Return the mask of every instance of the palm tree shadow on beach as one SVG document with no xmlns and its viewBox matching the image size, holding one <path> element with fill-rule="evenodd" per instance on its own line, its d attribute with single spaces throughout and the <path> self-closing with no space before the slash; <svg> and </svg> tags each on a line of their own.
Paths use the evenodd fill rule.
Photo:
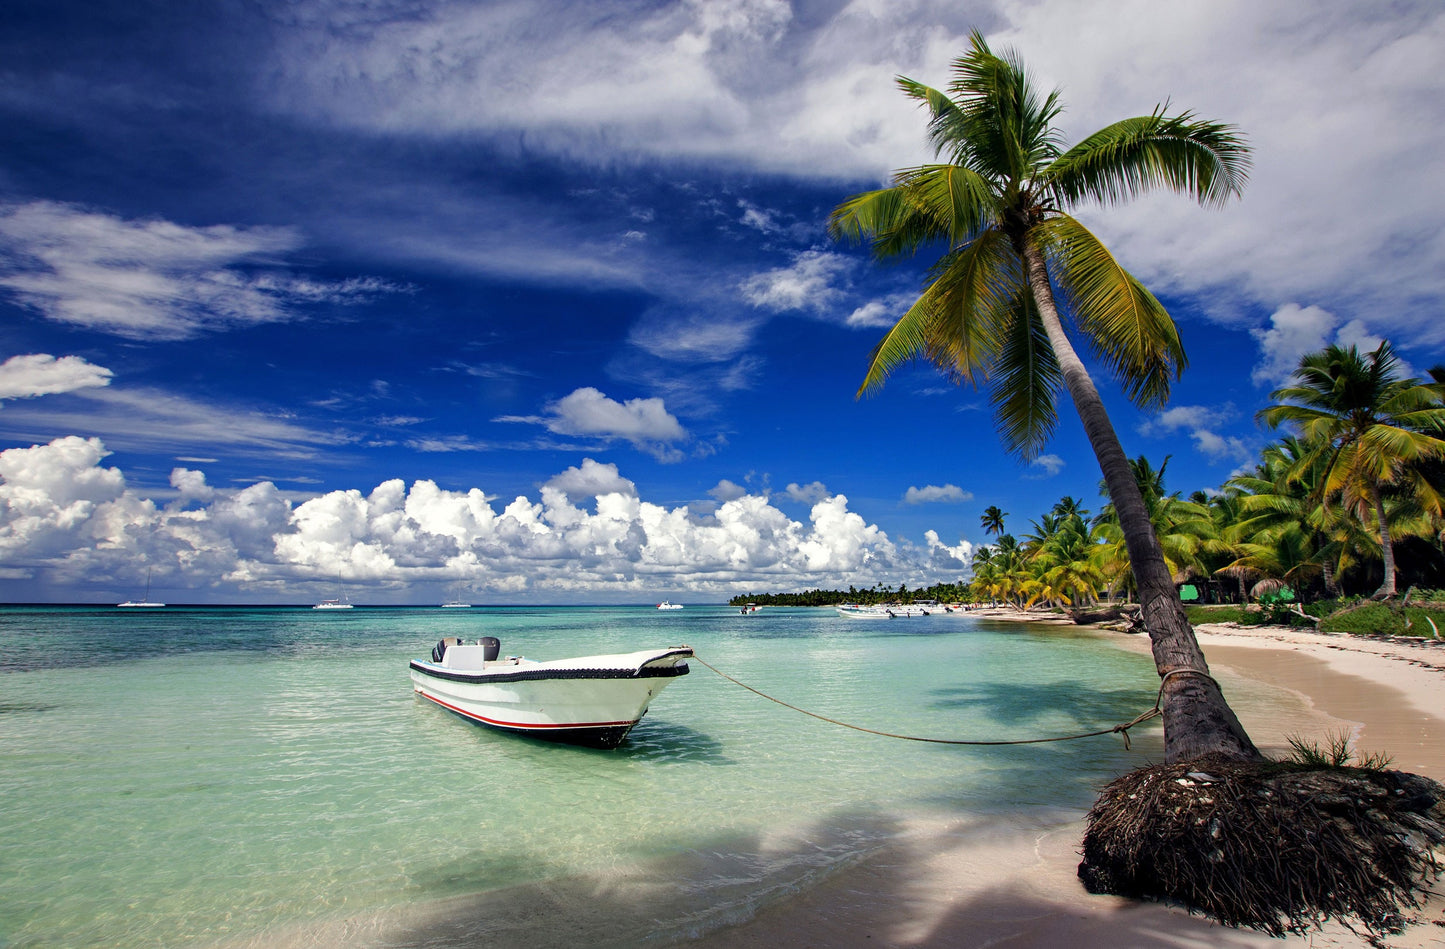
<svg viewBox="0 0 1445 949">
<path fill-rule="evenodd" d="M 833 814 L 781 841 L 757 835 L 722 837 L 627 870 L 554 876 L 545 858 L 479 853 L 419 872 L 414 879 L 422 897 L 397 914 L 363 924 L 375 935 L 364 944 L 381 949 L 424 946 L 433 949 L 479 945 L 540 949 L 559 947 L 806 945 L 822 948 L 864 945 L 936 946 L 1081 944 L 1249 949 L 1279 944 L 1261 933 L 1229 929 L 1174 907 L 1085 894 L 1074 873 L 1077 824 L 1068 812 L 1019 816 L 1003 821 L 979 815 L 930 834 L 892 817 L 858 812 Z M 496 879 L 493 873 L 476 874 L 475 863 L 513 860 L 522 883 L 499 890 L 466 893 L 471 879 Z M 323 923 L 303 934 L 309 946 L 357 936 L 358 920 Z"/>
</svg>

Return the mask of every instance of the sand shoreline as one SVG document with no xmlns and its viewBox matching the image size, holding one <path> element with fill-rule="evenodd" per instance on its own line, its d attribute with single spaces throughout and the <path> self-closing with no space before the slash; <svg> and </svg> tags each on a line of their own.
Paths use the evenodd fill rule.
<svg viewBox="0 0 1445 949">
<path fill-rule="evenodd" d="M 1208 947 L 1368 947 L 1369 942 L 1341 927 L 1283 940 L 1221 927 L 1177 908 L 1088 895 L 1076 879 L 1077 850 L 1084 828 L 1082 812 L 1072 819 L 1032 825 L 1025 819 L 999 826 L 978 820 L 917 827 L 872 857 L 777 905 L 765 908 L 754 919 L 689 941 L 688 945 L 755 947 L 782 945 L 823 948 L 860 946 L 934 947 L 1070 945 L 1079 949 L 1125 946 Z M 1287 751 L 1289 734 L 1320 740 L 1341 729 L 1350 732 L 1357 750 L 1389 752 L 1393 767 L 1445 780 L 1445 645 L 1306 632 L 1276 627 L 1244 628 L 1209 624 L 1196 630 L 1213 672 L 1254 741 L 1270 755 Z M 1402 949 L 1445 948 L 1445 898 L 1437 894 L 1417 915 L 1419 922 L 1386 943 Z M 969 614 L 987 620 L 1071 623 L 1067 620 L 1000 610 L 980 610 Z M 1148 653 L 1147 638 L 1097 630 L 1096 635 L 1116 647 Z M 1280 689 L 1299 697 L 1298 708 L 1279 701 Z"/>
</svg>

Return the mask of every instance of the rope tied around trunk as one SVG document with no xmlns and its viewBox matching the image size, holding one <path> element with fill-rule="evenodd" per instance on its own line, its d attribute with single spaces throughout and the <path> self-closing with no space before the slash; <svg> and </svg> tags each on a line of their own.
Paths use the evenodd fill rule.
<svg viewBox="0 0 1445 949">
<path fill-rule="evenodd" d="M 1129 721 L 1107 728 L 1076 734 L 1025 739 L 999 740 L 970 740 L 923 737 L 893 733 L 872 729 L 831 718 L 796 706 L 763 692 L 723 672 L 695 654 L 692 658 L 726 680 L 769 701 L 819 720 L 853 730 L 888 738 L 938 744 L 981 746 L 1007 746 L 1066 741 L 1117 733 L 1123 738 L 1125 749 L 1131 750 L 1129 729 L 1162 715 L 1161 707 L 1165 682 L 1173 675 L 1189 673 L 1201 676 L 1215 682 L 1210 675 L 1200 670 L 1185 668 L 1171 670 L 1163 675 L 1154 706 Z"/>
</svg>

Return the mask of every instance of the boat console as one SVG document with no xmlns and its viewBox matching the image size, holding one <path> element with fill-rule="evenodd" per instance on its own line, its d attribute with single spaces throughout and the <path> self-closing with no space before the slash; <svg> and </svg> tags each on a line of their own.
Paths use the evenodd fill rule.
<svg viewBox="0 0 1445 949">
<path fill-rule="evenodd" d="M 500 642 L 498 638 L 489 636 L 480 638 L 474 645 L 466 644 L 460 637 L 445 637 L 432 649 L 432 658 L 433 662 L 454 668 L 473 669 L 485 669 L 485 663 L 498 661 L 500 651 Z"/>
</svg>

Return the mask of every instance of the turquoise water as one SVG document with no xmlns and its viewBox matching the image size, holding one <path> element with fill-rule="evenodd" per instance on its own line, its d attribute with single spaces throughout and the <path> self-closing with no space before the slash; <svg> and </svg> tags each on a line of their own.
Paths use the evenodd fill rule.
<svg viewBox="0 0 1445 949">
<path fill-rule="evenodd" d="M 178 608 L 142 613 L 103 608 L 0 607 L 0 947 L 195 946 L 326 942 L 373 945 L 546 945 L 663 943 L 739 919 L 869 852 L 915 817 L 1052 813 L 1088 805 L 1097 787 L 1117 772 L 1160 758 L 1157 723 L 1137 734 L 1132 753 L 1113 735 L 1052 745 L 988 748 L 920 744 L 868 735 L 812 719 L 746 692 L 698 664 L 664 690 L 621 749 L 600 751 L 535 742 L 478 728 L 413 697 L 406 666 L 444 635 L 500 637 L 504 653 L 543 659 L 686 644 L 719 669 L 794 705 L 884 731 L 950 738 L 1008 738 L 1070 733 L 1124 722 L 1152 704 L 1155 678 L 1149 660 L 1070 632 L 954 617 L 862 622 L 822 610 L 770 609 L 746 617 L 724 607 L 691 607 L 674 613 L 641 608 L 364 609 L 322 614 L 306 609 Z"/>
</svg>

